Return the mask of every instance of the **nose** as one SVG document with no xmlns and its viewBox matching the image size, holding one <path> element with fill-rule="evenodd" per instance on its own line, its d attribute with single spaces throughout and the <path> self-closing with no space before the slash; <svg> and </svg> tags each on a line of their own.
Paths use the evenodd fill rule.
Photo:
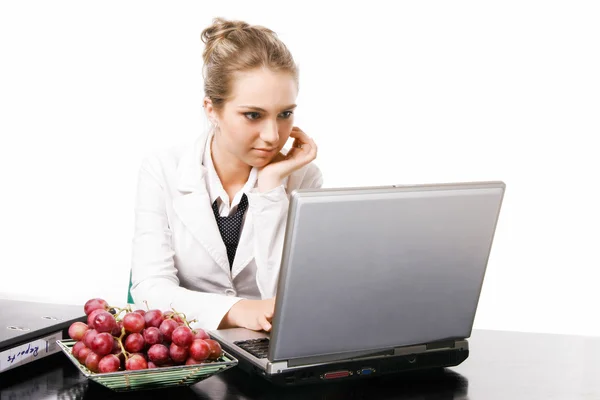
<svg viewBox="0 0 600 400">
<path fill-rule="evenodd" d="M 262 140 L 266 143 L 273 144 L 273 145 L 277 143 L 279 138 L 278 130 L 278 126 L 276 121 L 266 121 L 262 128 L 260 136 Z"/>
</svg>

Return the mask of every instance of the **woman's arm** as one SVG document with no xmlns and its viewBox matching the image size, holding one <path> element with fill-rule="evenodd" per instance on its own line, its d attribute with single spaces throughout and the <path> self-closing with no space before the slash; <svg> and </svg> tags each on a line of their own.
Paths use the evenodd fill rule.
<svg viewBox="0 0 600 400">
<path fill-rule="evenodd" d="M 132 284 L 131 293 L 137 307 L 144 307 L 144 299 L 148 302 L 150 308 L 164 311 L 173 308 L 186 314 L 189 320 L 194 319 L 199 321 L 193 325 L 209 330 L 217 328 L 231 307 L 242 299 L 213 293 L 205 293 L 181 288 L 174 262 L 174 252 L 172 244 L 172 233 L 166 213 L 166 198 L 163 184 L 164 180 L 158 172 L 159 164 L 146 160 L 140 168 L 135 209 L 135 230 L 132 245 Z"/>
</svg>

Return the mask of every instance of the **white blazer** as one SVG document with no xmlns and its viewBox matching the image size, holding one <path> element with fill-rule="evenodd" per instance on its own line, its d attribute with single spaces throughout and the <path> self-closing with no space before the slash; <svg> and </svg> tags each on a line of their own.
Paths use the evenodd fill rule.
<svg viewBox="0 0 600 400">
<path fill-rule="evenodd" d="M 173 307 L 176 311 L 185 313 L 188 320 L 197 319 L 193 326 L 209 330 L 216 329 L 228 310 L 240 299 L 271 299 L 276 293 L 290 193 L 295 189 L 321 187 L 323 181 L 321 171 L 313 162 L 291 174 L 280 187 L 265 193 L 259 193 L 256 188 L 246 193 L 249 204 L 232 268 L 230 268 L 225 247 L 215 220 L 205 180 L 207 171 L 202 160 L 208 136 L 207 131 L 197 139 L 193 146 L 175 147 L 146 158 L 140 168 L 135 211 L 135 231 L 132 246 L 132 282 L 131 293 L 137 308 L 145 308 L 144 299 L 151 309 L 169 310 Z"/>
</svg>

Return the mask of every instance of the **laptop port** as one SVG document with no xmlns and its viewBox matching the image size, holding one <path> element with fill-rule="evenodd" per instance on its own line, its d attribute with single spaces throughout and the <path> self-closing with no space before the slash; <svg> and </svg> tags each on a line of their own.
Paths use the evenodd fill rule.
<svg viewBox="0 0 600 400">
<path fill-rule="evenodd" d="M 358 374 L 363 375 L 370 375 L 375 372 L 375 369 L 370 367 L 366 367 L 359 370 L 358 369 Z"/>
<path fill-rule="evenodd" d="M 353 374 L 352 373 L 352 372 L 347 370 L 343 370 L 341 371 L 337 371 L 325 373 L 325 374 L 321 376 L 323 380 L 324 379 L 335 379 L 347 377 Z"/>
<path fill-rule="evenodd" d="M 308 380 L 313 378 L 315 373 L 307 371 L 304 371 L 297 374 L 297 375 L 300 380 Z"/>
</svg>

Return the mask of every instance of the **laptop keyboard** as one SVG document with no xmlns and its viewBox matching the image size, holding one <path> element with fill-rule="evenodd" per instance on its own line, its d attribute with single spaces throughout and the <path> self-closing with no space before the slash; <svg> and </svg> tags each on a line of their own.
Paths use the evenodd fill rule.
<svg viewBox="0 0 600 400">
<path fill-rule="evenodd" d="M 267 358 L 268 351 L 269 345 L 269 338 L 261 338 L 259 339 L 254 339 L 234 342 L 234 344 L 245 350 L 254 356 L 258 358 Z"/>
</svg>

